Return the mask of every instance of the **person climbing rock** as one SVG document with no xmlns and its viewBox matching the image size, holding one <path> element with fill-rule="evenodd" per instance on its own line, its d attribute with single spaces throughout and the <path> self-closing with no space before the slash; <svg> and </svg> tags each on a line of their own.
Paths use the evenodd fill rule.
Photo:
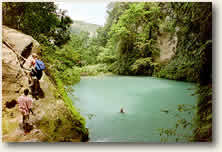
<svg viewBox="0 0 222 152">
<path fill-rule="evenodd" d="M 37 97 L 39 88 L 40 88 L 39 80 L 41 79 L 43 72 L 43 71 L 45 68 L 45 67 L 44 63 L 40 60 L 38 58 L 37 54 L 33 53 L 31 61 L 30 68 L 32 68 L 30 74 L 31 81 L 30 79 L 31 83 L 32 82 L 31 86 L 32 86 L 33 95 Z"/>
<path fill-rule="evenodd" d="M 39 80 L 41 79 L 43 72 L 42 72 L 45 68 L 45 66 L 43 62 L 39 60 L 37 54 L 33 53 L 31 61 L 30 68 L 32 68 L 31 72 L 30 73 L 31 76 L 34 77 L 35 77 Z"/>
<path fill-rule="evenodd" d="M 25 125 L 29 119 L 29 115 L 31 111 L 33 113 L 31 109 L 33 101 L 34 100 L 30 97 L 28 97 L 29 91 L 29 89 L 25 89 L 24 91 L 24 95 L 20 96 L 17 101 L 19 106 L 19 111 L 21 112 L 22 116 L 22 122 L 23 126 L 28 126 L 26 125 Z M 25 131 L 25 128 L 24 129 Z"/>
</svg>

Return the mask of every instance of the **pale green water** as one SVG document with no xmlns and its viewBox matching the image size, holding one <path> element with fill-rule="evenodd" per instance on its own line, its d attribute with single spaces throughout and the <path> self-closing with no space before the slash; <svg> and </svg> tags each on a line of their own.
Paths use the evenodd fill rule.
<svg viewBox="0 0 222 152">
<path fill-rule="evenodd" d="M 78 100 L 74 99 L 75 105 L 79 110 L 82 115 L 86 118 L 87 126 L 89 128 L 90 136 L 90 142 L 150 142 L 148 143 L 160 142 L 161 138 L 159 134 L 158 128 L 171 128 L 175 125 L 176 119 L 174 115 L 179 103 L 180 104 L 195 104 L 196 97 L 191 95 L 194 91 L 188 88 L 194 88 L 194 84 L 150 77 L 113 76 L 108 76 L 104 77 L 90 77 L 82 79 L 79 84 L 74 86 L 75 91 L 74 93 Z M 191 134 L 191 129 L 182 129 L 187 134 Z M 175 142 L 175 138 L 171 136 L 167 142 Z M 125 114 L 122 114 L 118 111 L 123 107 Z M 166 109 L 170 112 L 167 114 L 160 111 Z M 182 115 L 191 120 L 191 115 L 184 115 Z"/>
</svg>

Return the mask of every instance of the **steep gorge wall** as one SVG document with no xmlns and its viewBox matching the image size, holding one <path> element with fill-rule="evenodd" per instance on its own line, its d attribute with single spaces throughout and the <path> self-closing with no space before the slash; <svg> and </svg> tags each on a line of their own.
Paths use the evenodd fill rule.
<svg viewBox="0 0 222 152">
<path fill-rule="evenodd" d="M 19 96 L 23 94 L 24 89 L 27 88 L 32 89 L 28 81 L 28 77 L 29 71 L 28 71 L 21 67 L 21 65 L 23 62 L 19 56 L 20 55 L 28 59 L 30 59 L 32 52 L 39 53 L 40 49 L 39 43 L 30 36 L 24 34 L 16 30 L 3 26 L 2 30 L 3 34 L 2 53 L 2 124 L 3 142 L 20 142 L 47 141 L 51 142 L 62 141 L 83 141 L 88 135 L 85 126 L 81 122 L 84 120 L 79 120 L 67 107 L 64 102 L 56 96 L 57 92 L 55 85 L 51 82 L 49 77 L 45 73 L 40 81 L 40 87 L 39 91 L 38 98 L 35 99 L 31 92 L 30 97 L 34 98 L 33 110 L 34 114 L 30 115 L 30 123 L 33 127 L 29 134 L 28 132 L 25 136 L 23 128 L 21 126 L 22 116 L 18 109 L 18 105 L 15 102 Z M 28 68 L 29 63 L 25 62 L 23 67 Z M 9 48 L 8 43 L 10 46 Z"/>
<path fill-rule="evenodd" d="M 166 32 L 162 32 L 158 37 L 157 42 L 158 42 L 157 45 L 160 50 L 160 54 L 158 58 L 155 59 L 156 61 L 161 63 L 168 62 L 174 55 L 176 51 L 177 41 L 177 36 L 175 35 L 172 36 L 171 34 Z"/>
</svg>

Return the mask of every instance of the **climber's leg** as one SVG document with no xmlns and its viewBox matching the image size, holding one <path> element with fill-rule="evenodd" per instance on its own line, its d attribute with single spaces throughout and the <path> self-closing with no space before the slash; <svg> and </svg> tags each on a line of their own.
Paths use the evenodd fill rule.
<svg viewBox="0 0 222 152">
<path fill-rule="evenodd" d="M 32 69 L 29 75 L 29 84 L 32 85 L 33 85 L 34 80 L 33 82 L 33 76 L 34 78 L 37 74 L 37 73 L 32 67 Z"/>
</svg>

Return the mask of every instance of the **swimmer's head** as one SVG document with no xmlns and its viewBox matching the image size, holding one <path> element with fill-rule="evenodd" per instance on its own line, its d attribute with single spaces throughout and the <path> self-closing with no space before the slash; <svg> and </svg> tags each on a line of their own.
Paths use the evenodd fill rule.
<svg viewBox="0 0 222 152">
<path fill-rule="evenodd" d="M 123 108 L 121 108 L 120 111 L 122 113 L 124 113 Z"/>
</svg>

